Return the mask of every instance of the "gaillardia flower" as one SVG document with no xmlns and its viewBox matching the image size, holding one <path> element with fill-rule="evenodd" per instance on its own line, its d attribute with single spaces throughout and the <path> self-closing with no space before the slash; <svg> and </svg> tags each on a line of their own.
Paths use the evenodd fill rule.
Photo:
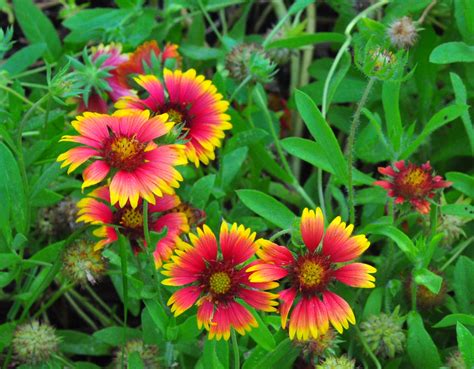
<svg viewBox="0 0 474 369">
<path fill-rule="evenodd" d="M 370 273 L 375 273 L 376 269 L 369 265 L 361 263 L 350 263 L 341 267 L 341 263 L 347 263 L 358 257 L 368 248 L 370 244 L 364 235 L 351 236 L 354 227 L 341 222 L 341 217 L 336 217 L 330 224 L 324 234 L 324 219 L 320 209 L 310 210 L 306 208 L 303 212 L 300 226 L 302 238 L 306 248 L 304 253 L 296 255 L 286 247 L 277 245 L 267 240 L 259 240 L 261 248 L 257 253 L 260 259 L 246 271 L 253 272 L 250 276 L 250 282 L 261 283 L 284 279 L 283 283 L 289 287 L 279 293 L 282 328 L 286 328 L 288 315 L 294 304 L 290 317 L 289 332 L 290 340 L 296 336 L 298 340 L 315 338 L 327 332 L 330 322 L 339 333 L 348 328 L 348 322 L 355 324 L 355 318 L 352 310 L 348 303 L 342 298 L 328 289 L 332 281 L 337 280 L 352 287 L 373 288 L 375 279 Z"/>
<path fill-rule="evenodd" d="M 126 236 L 134 249 L 138 251 L 140 241 L 147 247 L 144 237 L 143 203 L 139 199 L 138 206 L 133 207 L 128 203 L 123 207 L 109 207 L 110 191 L 108 186 L 102 186 L 93 191 L 86 197 L 80 200 L 77 205 L 79 209 L 77 222 L 89 223 L 101 226 L 92 233 L 102 239 L 96 243 L 95 249 L 99 249 L 117 240 L 118 235 L 114 226 L 118 226 L 120 233 Z M 161 232 L 167 226 L 167 232 L 166 236 L 153 245 L 155 262 L 157 267 L 161 266 L 163 260 L 169 259 L 181 234 L 189 231 L 186 215 L 178 212 L 168 213 L 170 209 L 174 208 L 180 204 L 180 199 L 175 195 L 165 195 L 161 197 L 155 197 L 154 204 L 150 204 L 148 210 L 148 226 L 151 231 Z"/>
<path fill-rule="evenodd" d="M 221 141 L 225 136 L 224 131 L 233 128 L 229 121 L 230 117 L 226 113 L 229 103 L 223 99 L 222 95 L 218 93 L 216 87 L 202 75 L 196 75 L 194 68 L 183 73 L 181 70 L 172 71 L 164 68 L 164 81 L 163 85 L 155 75 L 141 75 L 134 80 L 147 91 L 148 97 L 142 99 L 137 96 L 128 96 L 121 99 L 114 105 L 119 109 L 125 109 L 134 111 L 147 109 L 158 114 L 167 113 L 172 121 L 178 124 L 182 124 L 182 137 L 187 141 L 185 145 L 187 158 L 197 166 L 201 163 L 207 164 L 215 158 L 214 150 L 221 145 Z"/>
<path fill-rule="evenodd" d="M 209 332 L 209 339 L 229 339 L 232 327 L 239 333 L 243 335 L 253 327 L 257 327 L 257 321 L 248 309 L 238 301 L 242 300 L 256 309 L 269 312 L 274 311 L 277 303 L 274 299 L 278 296 L 263 290 L 274 288 L 279 284 L 272 282 L 257 283 L 249 281 L 249 273 L 245 270 L 248 265 L 248 260 L 254 256 L 257 250 L 257 244 L 254 240 L 256 235 L 242 226 L 233 224 L 229 230 L 227 223 L 223 222 L 221 227 L 219 240 L 220 250 L 215 236 L 207 225 L 197 229 L 197 235 L 189 234 L 190 244 L 183 242 L 179 244 L 175 255 L 171 257 L 171 262 L 165 265 L 162 273 L 168 277 L 161 283 L 171 286 L 187 286 L 174 293 L 168 301 L 168 305 L 172 305 L 171 310 L 176 317 L 187 310 L 196 303 L 198 307 L 197 316 L 198 328 L 204 326 Z"/>
<path fill-rule="evenodd" d="M 430 210 L 430 204 L 427 199 L 435 197 L 434 190 L 451 186 L 452 182 L 444 181 L 441 176 L 433 176 L 432 172 L 432 168 L 429 161 L 420 166 L 410 163 L 406 164 L 404 159 L 395 163 L 393 167 L 389 166 L 385 167 L 379 167 L 378 171 L 382 174 L 392 178 L 374 182 L 374 184 L 387 190 L 390 197 L 395 197 L 395 203 L 399 204 L 408 201 L 420 214 L 427 214 Z"/>
<path fill-rule="evenodd" d="M 117 71 L 118 80 L 122 87 L 123 88 L 130 88 L 129 78 L 133 77 L 140 74 L 145 74 L 148 72 L 145 67 L 151 70 L 153 66 L 153 60 L 162 64 L 168 59 L 175 59 L 179 62 L 181 58 L 178 52 L 178 46 L 174 44 L 166 44 L 163 50 L 160 49 L 156 41 L 152 40 L 153 41 L 148 41 L 139 46 L 134 52 L 130 54 L 128 60 L 120 64 Z M 131 95 L 130 93 L 126 95 Z"/>
<path fill-rule="evenodd" d="M 173 126 L 172 122 L 167 122 L 168 114 L 158 115 L 150 118 L 148 111 L 138 112 L 116 112 L 113 116 L 96 113 L 85 113 L 71 124 L 80 135 L 74 136 L 67 135 L 62 137 L 61 141 L 78 143 L 83 145 L 71 149 L 59 156 L 57 160 L 64 163 L 60 167 L 69 166 L 68 173 L 73 171 L 82 164 L 91 158 L 95 161 L 83 171 L 83 189 L 103 181 L 111 172 L 110 195 L 112 205 L 119 203 L 122 208 L 129 200 L 131 207 L 136 208 L 140 197 L 154 205 L 156 196 L 175 193 L 173 189 L 179 187 L 178 181 L 182 180 L 181 174 L 175 169 L 176 165 L 185 164 L 184 146 L 177 144 L 156 144 L 154 140 L 167 134 Z"/>
</svg>

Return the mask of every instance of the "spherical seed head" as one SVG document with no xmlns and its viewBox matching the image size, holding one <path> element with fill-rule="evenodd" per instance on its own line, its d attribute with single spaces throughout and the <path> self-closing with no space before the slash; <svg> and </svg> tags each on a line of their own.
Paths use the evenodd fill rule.
<svg viewBox="0 0 474 369">
<path fill-rule="evenodd" d="M 298 346 L 302 347 L 303 353 L 306 356 L 310 354 L 320 357 L 321 356 L 326 356 L 328 353 L 333 354 L 338 342 L 336 333 L 333 329 L 329 329 L 326 333 L 319 335 L 317 339 L 301 340 L 296 340 L 295 343 Z"/>
<path fill-rule="evenodd" d="M 62 271 L 65 276 L 71 280 L 84 285 L 88 283 L 95 284 L 98 279 L 100 279 L 107 269 L 107 265 L 105 260 L 102 256 L 101 250 L 94 250 L 94 243 L 82 239 L 75 242 L 64 251 L 63 258 L 63 266 Z"/>
<path fill-rule="evenodd" d="M 355 365 L 355 360 L 351 360 L 345 356 L 340 356 L 342 357 L 329 357 L 325 359 L 322 363 L 316 366 L 316 369 L 354 369 Z"/>
<path fill-rule="evenodd" d="M 393 358 L 398 353 L 403 351 L 406 338 L 405 333 L 402 328 L 404 320 L 398 317 L 398 312 L 394 312 L 392 315 L 382 314 L 372 316 L 360 325 L 361 331 L 370 348 L 377 354 L 385 358 Z"/>
<path fill-rule="evenodd" d="M 456 351 L 449 357 L 447 363 L 446 363 L 448 368 L 451 369 L 467 369 L 463 358 L 460 352 Z"/>
<path fill-rule="evenodd" d="M 406 49 L 414 45 L 417 39 L 418 34 L 417 33 L 416 27 L 413 21 L 410 17 L 405 16 L 399 19 L 398 19 L 392 23 L 388 29 L 388 35 L 392 44 L 396 47 L 402 49 Z"/>
<path fill-rule="evenodd" d="M 238 81 L 242 81 L 250 75 L 253 82 L 267 83 L 271 81 L 276 71 L 276 64 L 271 61 L 267 54 L 259 44 L 241 44 L 233 48 L 228 55 L 226 61 L 226 69 L 230 71 L 230 76 Z"/>
<path fill-rule="evenodd" d="M 466 237 L 466 234 L 463 228 L 464 225 L 468 223 L 470 219 L 463 217 L 452 215 L 442 214 L 439 219 L 437 231 L 444 233 L 444 237 L 442 241 L 443 246 L 450 248 L 458 240 L 462 237 Z"/>
<path fill-rule="evenodd" d="M 154 345 L 150 345 L 146 344 L 141 340 L 131 340 L 127 342 L 124 348 L 120 348 L 120 349 L 116 351 L 114 360 L 115 368 L 122 369 L 122 357 L 123 355 L 124 368 L 127 369 L 128 356 L 135 352 L 139 355 L 143 363 L 145 369 L 157 369 L 161 366 L 159 365 L 158 352 L 158 347 Z"/>
<path fill-rule="evenodd" d="M 47 362 L 56 351 L 57 353 L 60 340 L 56 335 L 54 328 L 47 324 L 42 324 L 35 320 L 31 321 L 31 322 L 18 326 L 14 334 L 12 343 L 15 356 L 20 362 L 31 364 L 37 364 Z"/>
<path fill-rule="evenodd" d="M 447 293 L 448 287 L 446 281 L 444 277 L 439 292 L 436 294 L 432 292 L 426 287 L 422 285 L 417 285 L 416 301 L 417 307 L 422 310 L 431 310 L 443 304 L 445 300 Z M 405 282 L 406 286 L 405 290 L 409 301 L 411 304 L 411 300 L 412 278 L 408 277 Z M 433 269 L 432 272 L 442 277 L 442 273 L 440 271 Z"/>
<path fill-rule="evenodd" d="M 76 202 L 70 198 L 66 198 L 57 204 L 51 207 L 41 210 L 38 217 L 39 226 L 41 233 L 46 234 L 56 239 L 67 236 L 75 230 L 78 226 L 76 222 L 77 211 Z"/>
<path fill-rule="evenodd" d="M 290 59 L 292 53 L 290 49 L 278 47 L 279 48 L 274 48 L 268 49 L 267 48 L 266 53 L 270 59 L 276 63 L 276 64 L 281 65 L 288 63 Z M 274 36 L 272 39 L 272 42 L 281 39 L 285 37 L 285 33 L 283 29 L 280 29 Z M 270 34 L 271 30 L 269 30 L 266 35 L 267 36 Z"/>
</svg>

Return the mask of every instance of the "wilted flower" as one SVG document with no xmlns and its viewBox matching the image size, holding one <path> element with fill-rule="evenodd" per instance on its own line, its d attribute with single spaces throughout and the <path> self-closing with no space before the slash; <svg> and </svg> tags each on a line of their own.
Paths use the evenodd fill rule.
<svg viewBox="0 0 474 369">
<path fill-rule="evenodd" d="M 133 353 L 137 353 L 139 356 L 143 364 L 143 369 L 157 369 L 160 367 L 158 353 L 158 347 L 154 345 L 145 344 L 142 340 L 129 340 L 125 346 L 118 349 L 115 354 L 114 362 L 115 368 L 120 369 L 132 369 L 134 368 L 129 368 L 128 363 L 129 356 Z"/>
<path fill-rule="evenodd" d="M 443 180 L 441 176 L 433 176 L 432 167 L 428 161 L 420 166 L 410 163 L 406 164 L 404 159 L 395 163 L 394 166 L 381 167 L 377 168 L 380 173 L 389 177 L 391 179 L 377 181 L 373 183 L 387 190 L 390 197 L 395 197 L 395 203 L 400 204 L 406 201 L 410 202 L 415 209 L 422 214 L 427 214 L 430 210 L 430 204 L 427 199 L 433 198 L 437 189 L 449 187 L 452 183 Z"/>
<path fill-rule="evenodd" d="M 387 32 L 391 42 L 396 47 L 405 49 L 413 46 L 416 41 L 418 36 L 416 27 L 414 21 L 409 17 L 405 16 L 401 18 L 394 21 L 390 26 Z"/>
<path fill-rule="evenodd" d="M 158 144 L 154 140 L 167 134 L 173 126 L 173 122 L 168 122 L 168 114 L 157 115 L 150 118 L 150 112 L 146 110 L 141 112 L 117 112 L 113 115 L 109 115 L 94 113 L 85 113 L 71 124 L 79 134 L 75 136 L 67 135 L 62 137 L 61 141 L 78 143 L 82 146 L 73 148 L 60 155 L 57 160 L 64 163 L 60 167 L 69 166 L 68 174 L 90 159 L 95 160 L 83 172 L 83 189 L 101 182 L 111 173 L 110 192 L 111 204 L 114 205 L 118 202 L 122 208 L 129 201 L 133 208 L 137 207 L 139 198 L 143 198 L 154 205 L 156 196 L 175 193 L 173 189 L 179 187 L 179 181 L 183 179 L 180 173 L 174 167 L 178 165 L 185 164 L 186 160 L 183 154 L 184 146 L 179 144 Z"/>
<path fill-rule="evenodd" d="M 248 260 L 254 256 L 258 248 L 255 238 L 255 233 L 251 233 L 250 229 L 234 224 L 229 228 L 225 221 L 220 228 L 219 249 L 216 237 L 209 227 L 197 228 L 197 235 L 189 234 L 190 244 L 183 242 L 179 244 L 176 255 L 171 258 L 171 262 L 165 265 L 162 273 L 169 277 L 161 282 L 165 285 L 183 287 L 172 295 L 168 302 L 174 315 L 178 316 L 196 304 L 198 308 L 197 313 L 197 322 L 200 329 L 203 325 L 209 332 L 209 339 L 229 339 L 232 328 L 243 335 L 253 327 L 257 327 L 257 321 L 250 311 L 240 303 L 239 299 L 256 309 L 269 312 L 276 311 L 275 307 L 277 295 L 263 291 L 277 287 L 276 283 L 272 282 L 256 283 L 249 280 L 249 273 L 245 270 L 249 264 Z"/>
<path fill-rule="evenodd" d="M 131 84 L 132 78 L 142 74 L 148 74 L 158 67 L 161 70 L 163 66 L 168 59 L 173 59 L 180 62 L 181 58 L 178 52 L 178 46 L 174 44 L 166 44 L 163 50 L 160 49 L 156 41 L 152 40 L 153 41 L 148 41 L 139 46 L 133 53 L 129 54 L 128 60 L 120 64 L 116 72 L 117 74 L 118 80 L 122 88 L 132 88 Z M 128 95 L 132 95 L 130 92 Z"/>
<path fill-rule="evenodd" d="M 77 210 L 75 201 L 70 198 L 66 198 L 57 204 L 51 207 L 43 209 L 39 212 L 38 217 L 39 228 L 41 232 L 55 238 L 59 238 L 68 236 L 71 233 L 77 228 L 76 220 Z"/>
<path fill-rule="evenodd" d="M 251 44 L 240 44 L 233 48 L 231 52 L 227 55 L 226 62 L 226 69 L 230 71 L 230 76 L 238 81 L 242 81 L 250 76 L 252 82 L 267 83 L 271 81 L 276 72 L 276 64 L 272 62 L 272 61 L 262 47 L 257 44 L 253 43 Z"/>
<path fill-rule="evenodd" d="M 179 70 L 172 71 L 164 68 L 164 77 L 163 84 L 155 75 L 141 75 L 134 80 L 147 91 L 147 97 L 142 99 L 137 96 L 128 96 L 118 101 L 115 106 L 119 109 L 123 109 L 134 112 L 148 110 L 155 114 L 167 114 L 171 120 L 181 127 L 182 139 L 186 140 L 185 151 L 188 160 L 198 167 L 201 163 L 208 164 L 210 160 L 215 160 L 215 149 L 221 146 L 221 142 L 225 135 L 224 131 L 231 129 L 230 116 L 226 114 L 229 104 L 217 90 L 213 84 L 202 75 L 198 75 L 194 69 L 183 72 Z"/>
<path fill-rule="evenodd" d="M 398 309 L 390 315 L 382 313 L 378 315 L 373 315 L 359 325 L 363 336 L 371 349 L 375 354 L 385 358 L 394 358 L 396 354 L 403 352 L 406 338 L 405 333 L 402 328 L 405 319 L 398 317 Z"/>
<path fill-rule="evenodd" d="M 79 212 L 78 222 L 84 222 L 101 226 L 92 233 L 101 239 L 94 248 L 99 249 L 117 240 L 118 235 L 115 227 L 120 227 L 120 232 L 128 238 L 134 250 L 139 250 L 139 243 L 142 242 L 147 247 L 144 237 L 144 223 L 142 203 L 140 198 L 136 207 L 132 207 L 128 201 L 123 207 L 109 206 L 110 200 L 110 190 L 108 186 L 102 186 L 93 191 L 90 195 L 80 200 L 78 204 Z M 168 212 L 180 205 L 180 198 L 175 195 L 165 195 L 161 197 L 155 197 L 153 204 L 149 204 L 148 213 L 148 223 L 150 231 L 160 232 L 167 228 L 167 234 L 152 247 L 156 266 L 161 266 L 162 260 L 169 259 L 181 233 L 190 231 L 186 215 L 180 212 Z"/>
<path fill-rule="evenodd" d="M 87 240 L 78 240 L 66 248 L 63 255 L 63 261 L 62 270 L 66 277 L 75 282 L 85 285 L 88 283 L 95 284 L 104 274 L 107 266 L 106 261 L 102 256 L 101 251 L 96 249 L 94 243 Z"/>
<path fill-rule="evenodd" d="M 448 359 L 446 364 L 449 369 L 467 369 L 464 359 L 459 351 L 455 351 L 454 353 L 450 355 Z"/>
<path fill-rule="evenodd" d="M 282 280 L 289 286 L 279 293 L 282 328 L 285 328 L 290 310 L 293 306 L 290 318 L 289 331 L 290 340 L 294 338 L 306 340 L 310 338 L 315 338 L 327 332 L 330 322 L 339 333 L 348 328 L 349 323 L 355 324 L 355 316 L 350 306 L 343 298 L 329 290 L 330 284 L 336 280 L 353 287 L 368 288 L 373 288 L 375 279 L 371 274 L 376 272 L 375 268 L 367 264 L 359 263 L 351 263 L 341 266 L 341 263 L 351 262 L 358 257 L 369 247 L 370 243 L 364 235 L 351 236 L 353 229 L 353 225 L 347 225 L 338 216 L 330 223 L 325 232 L 324 219 L 321 209 L 311 210 L 305 208 L 302 215 L 300 229 L 305 246 L 304 253 L 295 254 L 286 247 L 277 245 L 267 240 L 258 240 L 261 247 L 257 254 L 261 260 L 257 260 L 253 266 L 248 269 L 251 274 L 250 281 L 260 283 Z"/>
<path fill-rule="evenodd" d="M 40 323 L 36 320 L 32 321 L 19 326 L 18 326 L 14 333 L 12 343 L 14 352 L 17 359 L 23 363 L 34 364 L 46 363 L 51 357 L 54 354 L 58 351 L 58 347 L 60 340 L 55 333 L 55 329 L 49 325 L 44 323 Z"/>
<path fill-rule="evenodd" d="M 323 362 L 315 367 L 317 369 L 354 369 L 355 367 L 355 360 L 351 360 L 345 356 L 341 356 L 339 357 L 330 357 L 326 358 Z"/>
</svg>

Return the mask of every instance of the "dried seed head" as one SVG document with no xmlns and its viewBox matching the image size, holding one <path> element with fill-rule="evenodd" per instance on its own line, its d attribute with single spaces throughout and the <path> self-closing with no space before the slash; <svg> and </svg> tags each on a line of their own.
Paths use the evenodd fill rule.
<svg viewBox="0 0 474 369">
<path fill-rule="evenodd" d="M 128 369 L 128 357 L 133 353 L 137 353 L 142 361 L 144 369 L 157 369 L 161 366 L 159 365 L 158 352 L 158 347 L 154 345 L 150 345 L 146 344 L 141 340 L 129 340 L 124 348 L 120 348 L 120 349 L 116 351 L 114 360 L 115 368 L 120 369 Z M 122 368 L 122 357 L 124 365 Z"/>
<path fill-rule="evenodd" d="M 310 354 L 320 357 L 321 356 L 326 356 L 329 354 L 334 354 L 334 352 L 338 342 L 337 335 L 333 329 L 329 329 L 326 333 L 319 335 L 317 339 L 301 340 L 296 340 L 295 343 L 298 346 L 302 347 L 303 354 L 306 356 Z"/>
<path fill-rule="evenodd" d="M 388 29 L 388 35 L 393 46 L 402 49 L 406 49 L 414 45 L 416 41 L 418 36 L 416 27 L 414 21 L 409 17 L 405 16 L 399 19 L 398 19 L 392 23 Z"/>
<path fill-rule="evenodd" d="M 432 292 L 426 287 L 422 285 L 417 285 L 416 301 L 417 307 L 422 310 L 430 310 L 442 305 L 444 303 L 447 293 L 448 288 L 446 282 L 446 278 L 443 278 L 443 283 L 442 281 L 441 287 L 438 293 L 436 294 Z M 411 304 L 411 290 L 412 278 L 408 277 L 406 281 L 406 288 L 405 290 L 409 301 Z M 439 270 L 432 269 L 431 271 L 437 275 L 442 276 L 442 274 Z"/>
<path fill-rule="evenodd" d="M 447 363 L 447 368 L 452 369 L 467 369 L 466 365 L 462 356 L 460 352 L 456 350 L 448 359 Z"/>
<path fill-rule="evenodd" d="M 55 239 L 60 239 L 66 237 L 76 229 L 77 229 L 76 219 L 77 211 L 76 202 L 70 198 L 66 198 L 53 206 L 40 211 L 38 218 L 39 227 L 42 233 L 50 236 Z"/>
<path fill-rule="evenodd" d="M 95 284 L 98 279 L 100 279 L 105 272 L 107 267 L 106 261 L 102 256 L 101 250 L 94 250 L 94 243 L 84 240 L 78 240 L 64 251 L 63 258 L 63 264 L 62 273 L 68 278 L 73 281 L 84 285 L 88 283 Z"/>
<path fill-rule="evenodd" d="M 398 311 L 395 311 L 392 315 L 382 314 L 372 316 L 360 325 L 361 331 L 369 346 L 376 354 L 386 358 L 394 358 L 396 354 L 403 351 L 406 338 L 405 333 L 402 328 L 403 324 L 403 320 L 398 315 Z"/>
<path fill-rule="evenodd" d="M 23 363 L 34 364 L 44 363 L 48 361 L 54 353 L 58 352 L 58 346 L 60 339 L 56 336 L 54 328 L 47 324 L 42 324 L 35 320 L 31 321 L 31 322 L 18 326 L 14 334 L 12 343 L 13 345 L 13 350 L 17 359 Z"/>
</svg>

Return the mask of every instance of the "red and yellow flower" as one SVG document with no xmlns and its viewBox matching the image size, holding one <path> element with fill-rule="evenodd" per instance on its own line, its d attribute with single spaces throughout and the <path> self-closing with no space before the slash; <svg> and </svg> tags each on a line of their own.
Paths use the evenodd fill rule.
<svg viewBox="0 0 474 369">
<path fill-rule="evenodd" d="M 201 75 L 197 75 L 194 68 L 184 72 L 180 70 L 172 71 L 164 68 L 164 80 L 163 84 L 155 75 L 141 75 L 134 80 L 147 91 L 148 97 L 142 99 L 137 96 L 128 96 L 121 99 L 115 105 L 117 109 L 138 110 L 148 110 L 158 114 L 167 113 L 176 124 L 181 123 L 183 139 L 187 140 L 185 145 L 187 158 L 198 167 L 200 163 L 208 164 L 210 160 L 215 160 L 215 149 L 220 146 L 225 135 L 224 131 L 231 128 L 230 117 L 226 112 L 229 104 L 217 90 L 213 83 Z"/>
<path fill-rule="evenodd" d="M 146 74 L 145 66 L 152 68 L 153 59 L 163 64 L 164 64 L 167 59 L 175 59 L 179 62 L 182 58 L 178 52 L 178 45 L 167 43 L 162 51 L 155 40 L 151 41 L 148 41 L 139 46 L 133 53 L 129 54 L 129 58 L 118 66 L 117 72 L 118 80 L 122 88 L 130 88 L 129 78 L 139 74 Z M 126 95 L 131 95 L 130 93 Z"/>
<path fill-rule="evenodd" d="M 395 163 L 393 167 L 389 166 L 385 167 L 379 167 L 378 170 L 381 174 L 386 175 L 389 179 L 374 182 L 374 184 L 387 190 L 390 197 L 395 197 L 395 203 L 400 204 L 406 201 L 410 203 L 420 214 L 427 214 L 430 210 L 430 204 L 428 199 L 433 198 L 435 194 L 434 191 L 441 188 L 445 188 L 451 186 L 452 182 L 444 181 L 441 176 L 433 176 L 432 169 L 429 161 L 419 166 L 415 164 L 411 163 L 406 164 L 404 159 Z"/>
<path fill-rule="evenodd" d="M 359 256 L 368 248 L 370 244 L 364 235 L 351 236 L 354 227 L 341 222 L 341 217 L 337 217 L 330 223 L 325 233 L 323 216 L 321 209 L 312 210 L 304 209 L 300 227 L 303 241 L 306 247 L 305 253 L 295 254 L 286 247 L 264 240 L 259 241 L 261 248 L 257 253 L 260 259 L 246 271 L 251 272 L 250 281 L 257 283 L 265 283 L 282 279 L 287 288 L 279 292 L 281 321 L 282 327 L 286 328 L 289 314 L 289 333 L 290 339 L 306 340 L 311 338 L 315 339 L 328 332 L 330 322 L 338 332 L 342 333 L 343 329 L 347 329 L 350 323 L 355 324 L 354 314 L 348 303 L 341 297 L 329 290 L 330 284 L 336 280 L 352 287 L 373 288 L 375 279 L 370 273 L 375 273 L 376 269 L 369 265 L 361 263 L 349 263 Z"/>
<path fill-rule="evenodd" d="M 137 207 L 132 207 L 128 202 L 124 207 L 110 206 L 110 191 L 109 186 L 103 186 L 92 191 L 89 195 L 78 202 L 78 217 L 77 222 L 83 222 L 101 226 L 92 233 L 102 239 L 96 243 L 95 249 L 100 249 L 118 239 L 118 235 L 115 227 L 119 227 L 119 231 L 128 238 L 135 250 L 139 250 L 139 243 L 142 242 L 146 246 L 144 235 L 143 203 L 140 199 Z M 170 210 L 176 207 L 181 203 L 179 197 L 175 195 L 165 195 L 161 197 L 155 197 L 154 204 L 150 204 L 148 210 L 148 224 L 150 231 L 161 232 L 166 226 L 167 230 L 166 236 L 153 245 L 155 261 L 157 267 L 161 266 L 163 260 L 169 259 L 181 234 L 189 230 L 186 214 L 178 212 L 169 213 Z"/>
<path fill-rule="evenodd" d="M 136 208 L 140 197 L 154 205 L 156 196 L 174 193 L 174 188 L 178 188 L 183 176 L 174 167 L 186 163 L 183 145 L 175 144 L 156 144 L 154 140 L 167 134 L 173 128 L 173 123 L 167 121 L 168 114 L 158 115 L 150 118 L 148 110 L 141 112 L 118 112 L 113 115 L 109 115 L 94 113 L 85 113 L 71 124 L 79 134 L 75 136 L 67 135 L 62 137 L 61 141 L 78 143 L 82 146 L 73 148 L 60 155 L 57 160 L 64 163 L 60 167 L 69 166 L 68 174 L 90 159 L 95 160 L 83 172 L 83 189 L 101 182 L 111 173 L 110 192 L 112 206 L 118 202 L 122 208 L 129 201 L 132 207 Z"/>
<path fill-rule="evenodd" d="M 176 317 L 194 305 L 198 305 L 197 318 L 198 328 L 205 327 L 209 332 L 209 339 L 229 339 L 232 328 L 243 335 L 253 327 L 257 327 L 257 321 L 250 311 L 239 302 L 241 300 L 256 309 L 269 312 L 275 311 L 277 295 L 264 291 L 276 287 L 277 283 L 271 281 L 262 283 L 253 282 L 249 280 L 249 273 L 245 270 L 249 264 L 248 260 L 255 255 L 258 247 L 255 238 L 255 233 L 251 233 L 250 229 L 234 224 L 230 227 L 223 221 L 220 231 L 219 245 L 213 232 L 205 225 L 197 230 L 197 235 L 189 234 L 190 244 L 183 242 L 179 244 L 170 263 L 163 265 L 165 269 L 162 273 L 168 277 L 161 283 L 171 286 L 186 286 L 173 294 L 167 303 Z"/>
</svg>

